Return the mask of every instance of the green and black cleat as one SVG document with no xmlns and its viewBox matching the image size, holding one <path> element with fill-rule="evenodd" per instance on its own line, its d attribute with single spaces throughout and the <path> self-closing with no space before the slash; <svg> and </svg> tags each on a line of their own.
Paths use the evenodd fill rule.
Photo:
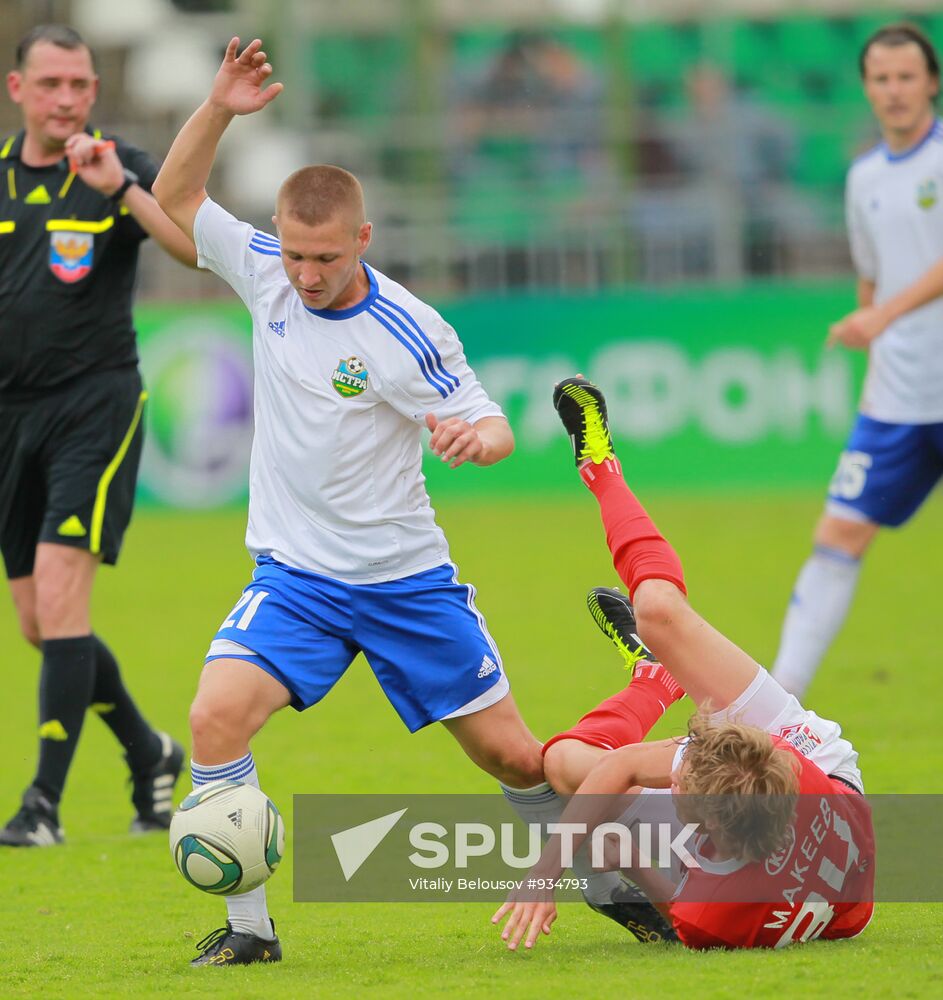
<svg viewBox="0 0 943 1000">
<path fill-rule="evenodd" d="M 571 440 L 577 467 L 581 467 L 588 461 L 598 465 L 609 459 L 616 459 L 608 424 L 605 398 L 601 390 L 591 382 L 578 375 L 563 380 L 554 387 L 553 403 Z"/>
<path fill-rule="evenodd" d="M 24 794 L 21 807 L 17 813 L 0 832 L 0 845 L 15 847 L 50 847 L 64 843 L 64 834 L 59 822 L 56 806 L 51 803 L 41 789 L 31 785 Z"/>
<path fill-rule="evenodd" d="M 183 766 L 184 748 L 165 733 L 159 733 L 163 752 L 156 763 L 145 772 L 137 773 L 132 772 L 131 779 L 133 787 L 132 802 L 138 812 L 130 826 L 131 833 L 144 833 L 154 831 L 167 831 L 172 817 L 174 787 Z"/>
<path fill-rule="evenodd" d="M 587 904 L 595 911 L 611 919 L 626 929 L 643 944 L 668 943 L 675 943 L 680 940 L 670 923 L 647 898 L 637 886 L 623 878 L 623 885 L 613 892 L 608 902 L 598 903 L 586 899 Z"/>
<path fill-rule="evenodd" d="M 209 965 L 241 965 L 265 962 L 279 962 L 282 958 L 281 946 L 277 937 L 265 939 L 249 933 L 239 932 L 233 930 L 228 921 L 226 926 L 213 931 L 196 944 L 196 949 L 202 949 L 200 956 L 190 962 L 190 966 L 199 967 Z M 272 920 L 272 931 L 275 932 L 275 924 Z"/>
<path fill-rule="evenodd" d="M 614 588 L 599 587 L 591 589 L 587 597 L 587 606 L 594 620 L 602 631 L 613 643 L 625 661 L 627 669 L 632 670 L 636 663 L 643 660 L 654 663 L 658 662 L 656 657 L 648 649 L 636 633 L 637 626 L 633 607 L 628 597 Z"/>
</svg>

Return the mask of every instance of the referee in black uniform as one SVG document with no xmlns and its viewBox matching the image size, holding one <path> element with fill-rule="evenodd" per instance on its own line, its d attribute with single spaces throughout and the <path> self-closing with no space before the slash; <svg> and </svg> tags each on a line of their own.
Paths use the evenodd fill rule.
<svg viewBox="0 0 943 1000">
<path fill-rule="evenodd" d="M 148 725 L 124 686 L 114 657 L 90 626 L 90 600 L 98 563 L 115 564 L 131 514 L 142 440 L 142 412 L 146 398 L 138 368 L 131 305 L 140 242 L 149 235 L 179 261 L 195 267 L 195 248 L 163 214 L 149 192 L 158 168 L 142 150 L 90 128 L 87 120 L 99 89 L 92 53 L 78 34 L 65 26 L 47 25 L 30 30 L 16 50 L 16 68 L 7 78 L 9 95 L 22 111 L 24 131 L 0 140 L 0 547 L 23 635 L 41 651 L 38 768 L 17 813 L 0 832 L 0 845 L 49 846 L 63 841 L 57 809 L 87 707 L 94 707 L 123 746 L 132 777 L 135 832 L 168 827 L 174 783 L 183 763 L 183 748 Z"/>
</svg>

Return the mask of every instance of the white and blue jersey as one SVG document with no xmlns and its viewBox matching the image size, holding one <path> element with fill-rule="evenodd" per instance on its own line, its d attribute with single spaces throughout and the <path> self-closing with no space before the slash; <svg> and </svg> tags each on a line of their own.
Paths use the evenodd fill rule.
<svg viewBox="0 0 943 1000">
<path fill-rule="evenodd" d="M 912 284 L 943 258 L 943 124 L 936 121 L 926 136 L 910 150 L 893 155 L 883 143 L 855 161 L 849 171 L 846 188 L 846 216 L 852 255 L 858 276 L 875 284 L 874 301 L 879 305 Z M 930 423 L 943 421 L 943 298 L 938 298 L 897 318 L 870 346 L 866 380 L 861 401 L 860 412 L 875 420 L 891 423 Z"/>
<path fill-rule="evenodd" d="M 468 365 L 457 334 L 434 309 L 364 263 L 370 291 L 361 302 L 343 311 L 306 308 L 284 272 L 278 239 L 238 220 L 208 198 L 195 216 L 194 233 L 199 265 L 220 274 L 240 296 L 252 315 L 255 377 L 255 429 L 250 466 L 247 546 L 258 562 L 253 580 L 215 636 L 207 658 L 236 657 L 256 663 L 290 690 L 295 708 L 303 709 L 323 698 L 359 651 L 364 651 L 387 696 L 409 728 L 482 709 L 504 697 L 508 689 L 498 652 L 474 603 L 474 589 L 458 583 L 444 535 L 436 523 L 421 468 L 424 416 L 458 417 L 471 423 L 502 412 L 489 398 Z"/>
<path fill-rule="evenodd" d="M 268 555 L 286 564 L 355 584 L 392 580 L 446 563 L 450 559 L 445 537 L 435 522 L 421 469 L 424 417 L 431 411 L 441 419 L 457 416 L 471 423 L 502 412 L 489 398 L 468 365 L 456 333 L 435 310 L 374 269 L 364 265 L 371 287 L 365 300 L 346 310 L 317 310 L 306 307 L 284 273 L 277 238 L 252 229 L 207 198 L 197 213 L 193 229 L 200 265 L 216 272 L 236 290 L 252 314 L 255 379 L 255 432 L 251 456 L 247 545 L 253 556 Z"/>
<path fill-rule="evenodd" d="M 897 318 L 870 346 L 867 372 L 857 419 L 830 486 L 828 508 L 833 515 L 895 527 L 903 523 L 917 510 L 943 473 L 943 298 L 938 298 Z M 913 148 L 895 155 L 882 143 L 852 163 L 846 186 L 846 214 L 852 255 L 859 277 L 874 283 L 874 303 L 881 304 L 914 283 L 943 257 L 943 123 L 936 121 L 928 132 Z"/>
</svg>

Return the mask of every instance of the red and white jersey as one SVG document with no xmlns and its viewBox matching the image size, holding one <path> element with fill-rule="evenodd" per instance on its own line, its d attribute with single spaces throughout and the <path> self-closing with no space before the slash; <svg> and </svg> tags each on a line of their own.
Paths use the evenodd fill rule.
<svg viewBox="0 0 943 1000">
<path fill-rule="evenodd" d="M 799 763 L 800 799 L 784 848 L 761 863 L 738 860 L 712 860 L 710 839 L 700 836 L 691 853 L 700 867 L 688 868 L 669 906 L 672 922 L 681 941 L 690 948 L 781 948 L 798 941 L 855 937 L 872 919 L 875 847 L 870 809 L 864 797 L 828 775 L 784 740 L 776 739 L 776 743 L 792 752 Z"/>
</svg>

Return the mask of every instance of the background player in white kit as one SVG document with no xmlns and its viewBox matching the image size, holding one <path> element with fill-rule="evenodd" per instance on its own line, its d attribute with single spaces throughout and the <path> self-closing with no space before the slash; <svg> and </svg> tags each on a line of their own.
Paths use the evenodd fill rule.
<svg viewBox="0 0 943 1000">
<path fill-rule="evenodd" d="M 236 37 L 230 43 L 208 99 L 182 128 L 153 188 L 166 214 L 196 242 L 200 263 L 231 283 L 252 313 L 256 383 L 247 544 L 258 563 L 253 578 L 210 646 L 191 713 L 193 785 L 225 777 L 259 784 L 249 742 L 272 713 L 290 704 L 300 710 L 320 701 L 362 650 L 395 709 L 411 731 L 442 720 L 475 763 L 522 795 L 546 796 L 539 743 L 526 728 L 513 702 L 498 652 L 474 603 L 474 588 L 460 585 L 426 493 L 421 468 L 423 426 L 432 430 L 430 448 L 453 468 L 467 461 L 486 466 L 505 458 L 514 447 L 510 426 L 469 369 L 455 331 L 432 309 L 359 259 L 371 240 L 360 185 L 352 175 L 337 167 L 304 167 L 284 181 L 276 201 L 277 238 L 240 222 L 207 197 L 205 187 L 219 140 L 234 116 L 259 111 L 283 89 L 280 83 L 262 87 L 272 71 L 257 39 L 239 53 Z M 262 889 L 228 900 L 229 922 L 200 943 L 205 950 L 193 964 L 234 964 L 280 960 L 281 952 Z"/>
<path fill-rule="evenodd" d="M 858 417 L 829 488 L 827 507 L 814 533 L 814 552 L 800 572 L 785 619 L 773 675 L 785 689 L 801 697 L 846 616 L 857 584 L 861 560 L 881 526 L 900 526 L 915 513 L 943 473 L 943 126 L 932 105 L 939 92 L 939 61 L 932 45 L 917 27 L 899 23 L 877 30 L 863 46 L 859 66 L 866 94 L 882 131 L 883 142 L 856 160 L 849 171 L 846 190 L 846 214 L 853 260 L 858 274 L 858 309 L 830 327 L 829 343 L 869 351 L 868 369 Z"/>
</svg>

